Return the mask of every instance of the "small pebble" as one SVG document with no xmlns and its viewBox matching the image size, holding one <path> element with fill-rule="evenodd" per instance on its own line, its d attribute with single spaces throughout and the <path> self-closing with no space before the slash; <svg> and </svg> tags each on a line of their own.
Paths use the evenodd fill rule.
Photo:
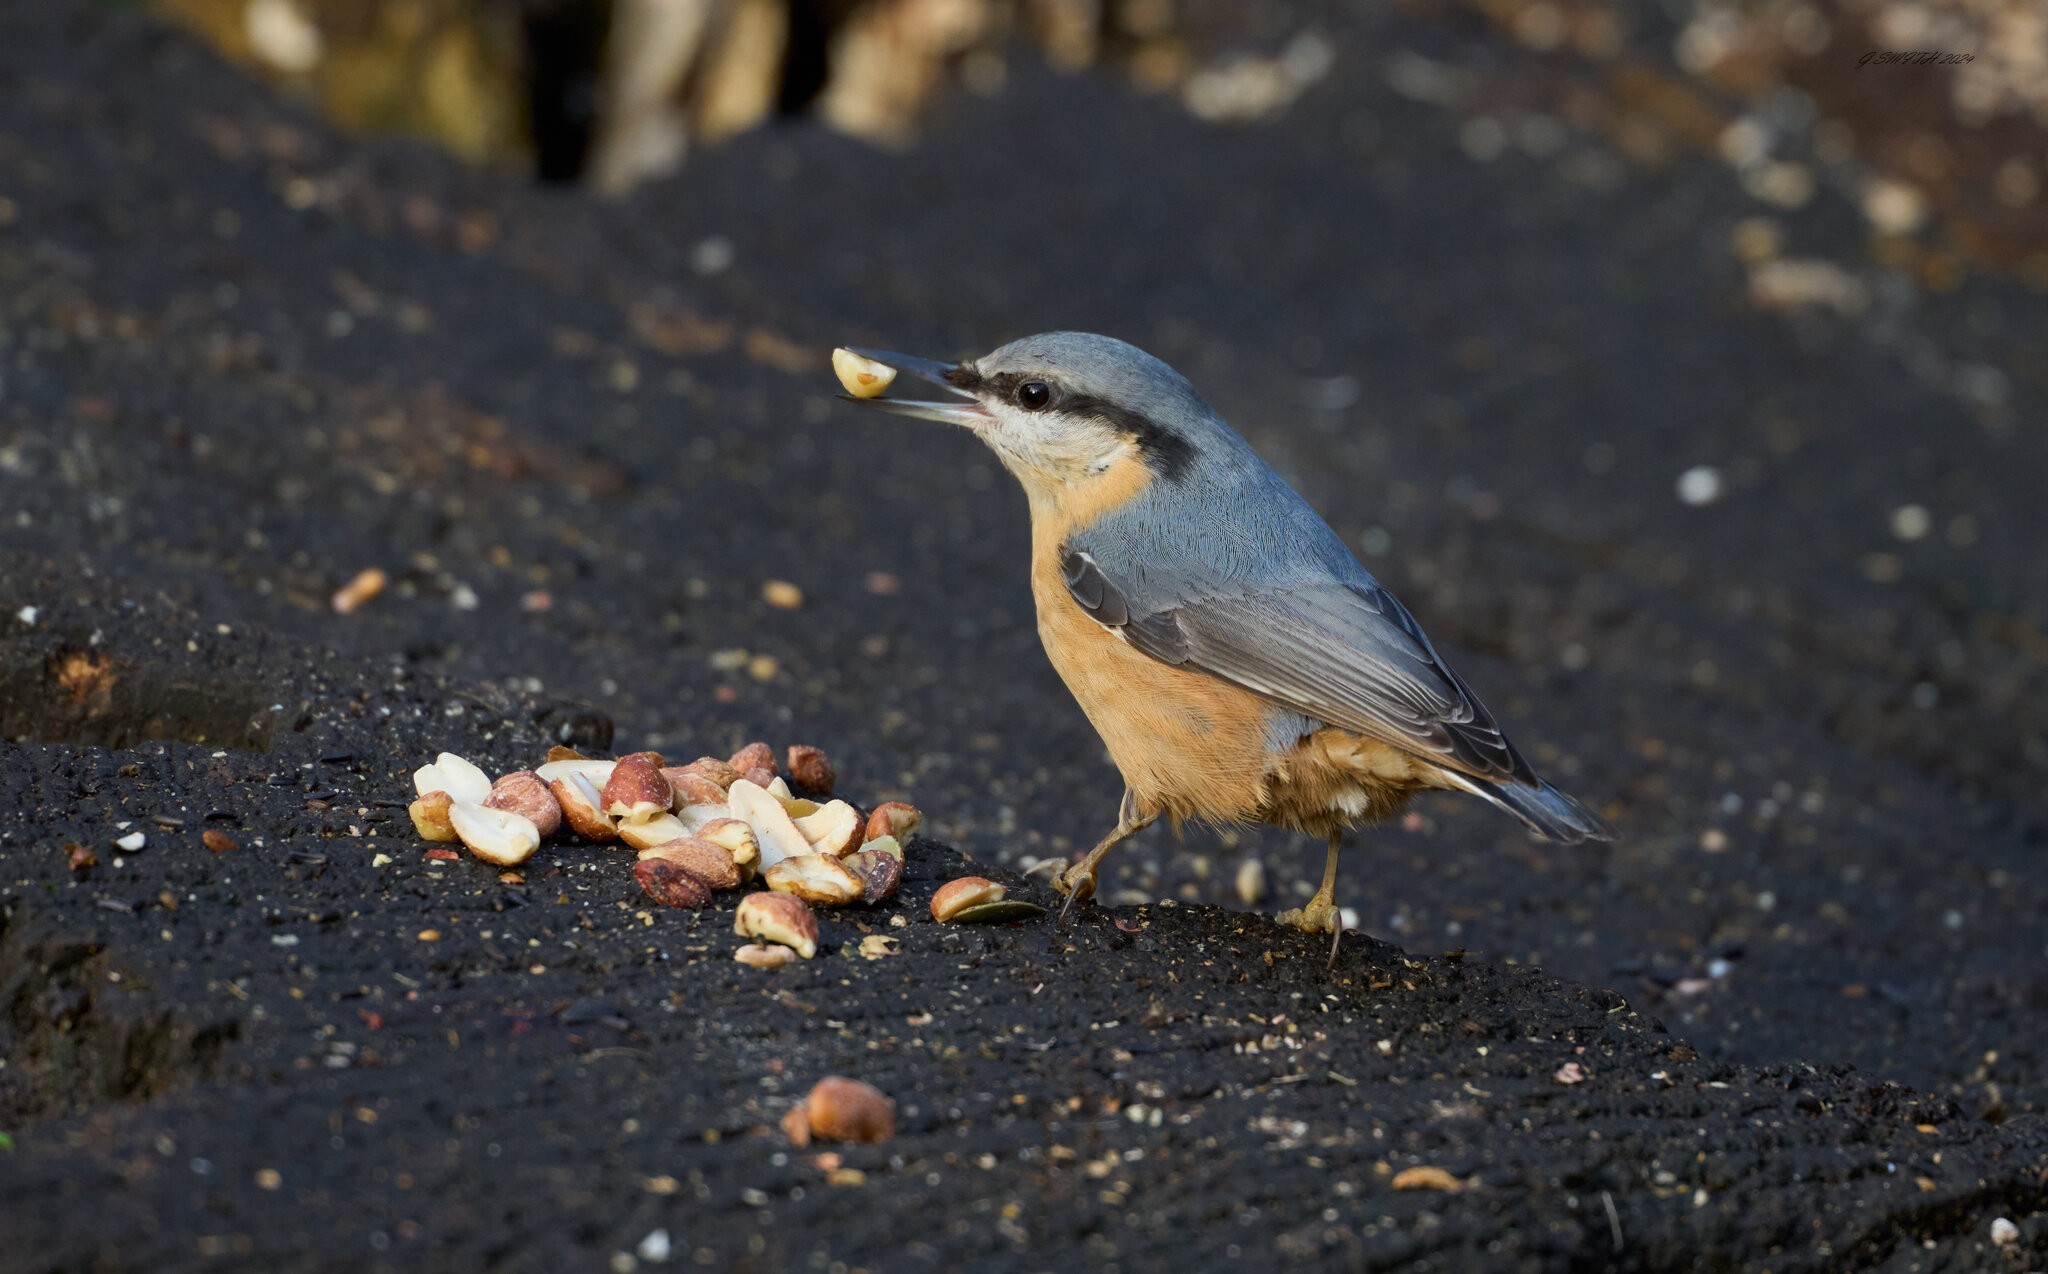
<svg viewBox="0 0 2048 1274">
<path fill-rule="evenodd" d="M 141 851 L 146 846 L 146 835 L 140 830 L 118 838 L 113 842 L 115 847 L 125 852 L 132 853 Z"/>
<path fill-rule="evenodd" d="M 1248 906 L 1255 906 L 1265 899 L 1267 888 L 1266 873 L 1261 859 L 1255 856 L 1244 859 L 1239 865 L 1235 880 L 1236 891 L 1240 900 Z"/>
<path fill-rule="evenodd" d="M 1676 489 L 1680 499 L 1686 504 L 1698 507 L 1709 505 L 1719 499 L 1725 490 L 1722 476 L 1718 470 L 1710 466 L 1700 465 L 1686 470 L 1677 480 Z"/>
<path fill-rule="evenodd" d="M 636 1247 L 636 1254 L 640 1260 L 655 1263 L 665 1262 L 672 1253 L 672 1244 L 670 1236 L 666 1229 L 657 1228 L 646 1235 Z"/>
<path fill-rule="evenodd" d="M 2001 1247 L 2012 1247 L 2018 1244 L 2020 1237 L 2020 1231 L 2016 1224 L 2008 1218 L 1998 1217 L 1991 1222 L 1990 1235 L 1994 1244 Z"/>
<path fill-rule="evenodd" d="M 351 613 L 383 592 L 388 583 L 388 574 L 380 568 L 372 567 L 364 569 L 339 589 L 331 598 L 331 606 L 335 613 L 345 615 Z"/>
</svg>

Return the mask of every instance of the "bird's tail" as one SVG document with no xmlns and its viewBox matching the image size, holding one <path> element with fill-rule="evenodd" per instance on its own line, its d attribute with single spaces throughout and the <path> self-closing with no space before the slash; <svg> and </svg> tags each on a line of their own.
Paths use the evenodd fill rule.
<svg viewBox="0 0 2048 1274">
<path fill-rule="evenodd" d="M 1460 776 L 1459 786 L 1513 814 L 1537 837 L 1569 844 L 1591 840 L 1606 841 L 1615 839 L 1617 833 L 1605 820 L 1570 795 L 1545 782 L 1533 787 L 1514 781 L 1495 783 L 1464 779 Z"/>
</svg>

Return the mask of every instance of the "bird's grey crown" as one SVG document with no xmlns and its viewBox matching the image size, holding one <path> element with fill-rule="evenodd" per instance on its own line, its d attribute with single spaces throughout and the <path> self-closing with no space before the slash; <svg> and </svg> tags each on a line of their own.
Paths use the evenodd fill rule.
<svg viewBox="0 0 2048 1274">
<path fill-rule="evenodd" d="M 1148 463 L 1163 477 L 1176 481 L 1188 472 L 1197 450 L 1243 445 L 1185 379 L 1166 363 L 1122 340 L 1090 333 L 1052 332 L 1019 339 L 978 359 L 960 364 L 947 375 L 950 383 L 963 391 L 1007 398 L 1020 383 L 1036 379 L 1054 384 L 1060 395 L 1052 410 L 1095 416 L 1135 440 Z"/>
</svg>

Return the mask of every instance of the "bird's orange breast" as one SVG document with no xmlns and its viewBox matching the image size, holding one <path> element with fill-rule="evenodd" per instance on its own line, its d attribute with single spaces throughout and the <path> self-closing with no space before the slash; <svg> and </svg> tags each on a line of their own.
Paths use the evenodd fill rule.
<svg viewBox="0 0 2048 1274">
<path fill-rule="evenodd" d="M 1032 585 L 1040 635 L 1049 658 L 1103 740 L 1127 784 L 1147 810 L 1178 820 L 1197 818 L 1224 824 L 1254 818 L 1265 799 L 1266 729 L 1270 706 L 1257 695 L 1202 673 L 1167 665 L 1138 651 L 1083 612 L 1066 587 L 1059 559 L 1067 537 L 1141 494 L 1154 478 L 1148 467 L 1133 454 L 1082 489 L 1070 487 L 1033 499 Z"/>
<path fill-rule="evenodd" d="M 1138 651 L 1084 613 L 1066 589 L 1056 545 L 1051 552 L 1034 552 L 1032 576 L 1039 632 L 1049 658 L 1103 740 L 1125 780 L 1146 810 L 1176 819 L 1199 818 L 1220 824 L 1254 818 L 1265 799 L 1267 704 L 1256 695 L 1209 676 L 1162 663 Z"/>
</svg>

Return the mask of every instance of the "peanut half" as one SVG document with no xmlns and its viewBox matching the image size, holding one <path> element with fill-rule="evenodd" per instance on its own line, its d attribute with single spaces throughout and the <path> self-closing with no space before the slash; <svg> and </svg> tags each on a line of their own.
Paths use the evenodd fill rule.
<svg viewBox="0 0 2048 1274">
<path fill-rule="evenodd" d="M 835 374 L 848 394 L 856 398 L 867 399 L 878 397 L 884 393 L 897 377 L 896 369 L 842 347 L 833 349 L 832 364 Z"/>
<path fill-rule="evenodd" d="M 863 895 L 864 882 L 850 871 L 836 857 L 819 854 L 807 854 L 785 858 L 764 869 L 762 879 L 771 891 L 793 895 L 806 901 L 835 906 L 858 901 Z"/>
<path fill-rule="evenodd" d="M 742 898 L 735 912 L 734 932 L 744 937 L 757 938 L 789 947 L 808 960 L 816 955 L 818 932 L 816 917 L 802 900 L 791 895 L 769 892 L 756 892 Z"/>
<path fill-rule="evenodd" d="M 1002 900 L 1005 892 L 1004 886 L 980 877 L 967 877 L 953 880 L 941 887 L 931 901 L 931 912 L 936 921 L 950 922 L 958 913 L 969 907 Z"/>
<path fill-rule="evenodd" d="M 513 867 L 525 862 L 538 848 L 540 836 L 535 824 L 517 812 L 468 802 L 454 802 L 448 810 L 450 822 L 460 839 L 476 857 L 500 867 Z"/>
</svg>

